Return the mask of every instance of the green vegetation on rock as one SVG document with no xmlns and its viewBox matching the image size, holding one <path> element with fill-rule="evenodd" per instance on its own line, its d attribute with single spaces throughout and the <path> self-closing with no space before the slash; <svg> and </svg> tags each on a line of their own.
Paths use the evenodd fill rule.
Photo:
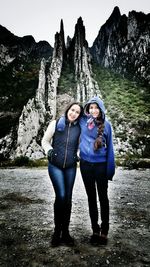
<svg viewBox="0 0 150 267">
<path fill-rule="evenodd" d="M 125 142 L 127 140 L 133 149 L 132 153 L 128 152 L 128 157 L 130 154 L 130 158 L 134 156 L 138 157 L 138 149 L 142 151 L 140 156 L 147 158 L 149 158 L 150 144 L 149 131 L 150 133 L 150 122 L 149 118 L 150 110 L 150 88 L 143 87 L 135 82 L 130 81 L 122 77 L 121 75 L 114 73 L 107 69 L 94 65 L 93 67 L 94 77 L 97 81 L 99 85 L 100 90 L 107 109 L 107 114 L 110 118 L 115 132 L 115 137 Z"/>
<path fill-rule="evenodd" d="M 146 88 L 139 86 L 134 82 L 132 82 L 122 77 L 121 75 L 111 72 L 108 70 L 95 65 L 93 68 L 93 72 L 95 73 L 95 78 L 98 83 L 109 114 L 112 119 L 118 117 L 118 114 L 123 113 L 126 122 L 133 122 L 137 123 L 139 121 L 149 121 L 150 103 L 150 88 Z"/>
<path fill-rule="evenodd" d="M 15 59 L 14 61 L 7 66 L 3 67 L 3 68 L 0 72 L 0 94 L 1 104 L 0 111 L 10 111 L 14 112 L 22 110 L 22 107 L 27 103 L 28 99 L 34 97 L 38 84 L 38 78 L 39 66 L 40 66 L 38 61 L 28 61 L 20 62 L 19 59 Z"/>
</svg>

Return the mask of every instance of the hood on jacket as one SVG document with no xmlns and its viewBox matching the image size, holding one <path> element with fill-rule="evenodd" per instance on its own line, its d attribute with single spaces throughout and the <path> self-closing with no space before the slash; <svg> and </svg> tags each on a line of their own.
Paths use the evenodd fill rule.
<svg viewBox="0 0 150 267">
<path fill-rule="evenodd" d="M 100 109 L 102 113 L 102 119 L 105 119 L 105 111 L 106 113 L 105 108 L 103 101 L 98 97 L 96 96 L 94 97 L 93 97 L 85 104 L 84 108 L 84 112 L 87 114 L 89 114 L 89 110 L 88 112 L 89 108 L 89 105 L 93 103 L 96 103 Z"/>
</svg>

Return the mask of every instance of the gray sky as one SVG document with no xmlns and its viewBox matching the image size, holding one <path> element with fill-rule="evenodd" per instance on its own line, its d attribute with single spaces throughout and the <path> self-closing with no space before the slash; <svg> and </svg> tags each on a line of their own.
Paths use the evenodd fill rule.
<svg viewBox="0 0 150 267">
<path fill-rule="evenodd" d="M 139 1 L 135 0 L 73 0 L 75 1 L 67 0 L 0 0 L 0 24 L 5 27 L 9 30 L 16 35 L 20 37 L 27 35 L 31 35 L 35 38 L 36 42 L 41 40 L 45 40 L 49 42 L 54 47 L 54 36 L 56 32 L 60 30 L 60 21 L 62 18 L 64 23 L 65 39 L 68 35 L 72 38 L 74 34 L 75 25 L 77 21 L 77 19 L 81 16 L 83 20 L 86 31 L 86 38 L 90 47 L 97 36 L 97 35 L 101 26 L 104 24 L 111 14 L 115 6 L 118 6 L 122 15 L 125 14 L 128 16 L 128 12 L 133 10 L 140 11 L 144 12 L 145 14 L 150 13 L 150 0 L 143 0 Z"/>
</svg>

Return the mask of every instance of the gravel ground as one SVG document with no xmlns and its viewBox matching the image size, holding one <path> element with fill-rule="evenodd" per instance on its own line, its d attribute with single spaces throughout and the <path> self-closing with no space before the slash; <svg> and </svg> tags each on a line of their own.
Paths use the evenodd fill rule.
<svg viewBox="0 0 150 267">
<path fill-rule="evenodd" d="M 54 194 L 52 186 L 47 173 L 47 168 L 13 168 L 9 169 L 0 169 L 0 266 L 5 267 L 46 267 L 44 266 L 57 267 L 61 266 L 65 267 L 74 266 L 78 267 L 85 266 L 93 267 L 98 266 L 113 266 L 146 267 L 150 266 L 150 189 L 150 169 L 130 170 L 121 168 L 117 168 L 113 182 L 109 182 L 110 216 L 110 228 L 108 244 L 105 246 L 90 246 L 89 239 L 92 233 L 88 211 L 87 199 L 84 188 L 79 169 L 78 170 L 73 193 L 73 203 L 70 227 L 70 233 L 75 239 L 75 247 L 61 246 L 57 248 L 51 248 L 50 242 L 53 231 L 53 210 Z"/>
</svg>

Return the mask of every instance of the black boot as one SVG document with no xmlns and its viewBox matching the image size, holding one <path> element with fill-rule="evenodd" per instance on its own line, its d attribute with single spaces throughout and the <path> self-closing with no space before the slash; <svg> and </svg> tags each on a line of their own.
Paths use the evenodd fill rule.
<svg viewBox="0 0 150 267">
<path fill-rule="evenodd" d="M 55 247 L 60 245 L 61 236 L 62 228 L 62 218 L 63 214 L 62 216 L 63 210 L 63 203 L 59 203 L 56 199 L 54 205 L 54 220 L 55 228 L 54 233 L 52 237 L 51 243 L 52 247 Z"/>
<path fill-rule="evenodd" d="M 52 247 L 56 247 L 60 245 L 60 240 L 61 240 L 60 236 L 60 232 L 55 231 L 52 237 L 51 243 Z"/>
<path fill-rule="evenodd" d="M 62 234 L 61 242 L 67 245 L 72 246 L 74 245 L 74 238 L 70 236 L 68 229 L 67 231 L 63 231 Z"/>
<path fill-rule="evenodd" d="M 61 242 L 67 245 L 73 246 L 74 244 L 74 239 L 70 236 L 69 231 L 70 218 L 71 214 L 71 210 L 72 204 L 70 200 L 65 202 L 64 212 L 62 226 L 62 237 Z"/>
</svg>

